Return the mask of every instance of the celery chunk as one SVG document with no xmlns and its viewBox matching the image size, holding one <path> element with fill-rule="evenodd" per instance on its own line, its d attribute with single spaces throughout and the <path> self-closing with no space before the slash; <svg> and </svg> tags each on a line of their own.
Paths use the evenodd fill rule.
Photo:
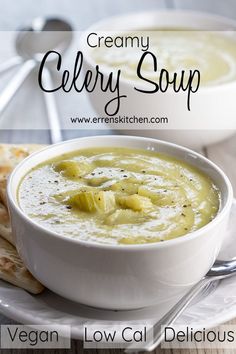
<svg viewBox="0 0 236 354">
<path fill-rule="evenodd" d="M 118 198 L 118 201 L 121 206 L 125 208 L 131 209 L 135 211 L 141 211 L 150 210 L 153 206 L 153 205 L 150 199 L 144 196 L 141 196 L 137 194 L 132 194 L 134 195 L 126 196 L 122 196 Z"/>
<path fill-rule="evenodd" d="M 70 178 L 76 178 L 81 177 L 90 172 L 91 168 L 90 164 L 84 161 L 67 160 L 63 160 L 54 164 L 54 169 L 56 172 L 60 172 L 63 176 Z"/>
</svg>

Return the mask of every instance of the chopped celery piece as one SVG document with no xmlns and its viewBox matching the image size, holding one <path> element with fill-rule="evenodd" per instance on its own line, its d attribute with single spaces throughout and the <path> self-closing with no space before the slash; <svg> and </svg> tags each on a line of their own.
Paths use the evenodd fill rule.
<svg viewBox="0 0 236 354">
<path fill-rule="evenodd" d="M 118 201 L 119 203 L 122 207 L 131 209 L 135 211 L 141 211 L 150 210 L 153 206 L 153 205 L 149 198 L 142 196 L 141 196 L 137 194 L 132 194 L 134 195 L 126 196 L 122 196 L 118 198 Z"/>
<path fill-rule="evenodd" d="M 54 169 L 56 172 L 60 172 L 63 176 L 70 178 L 76 178 L 81 177 L 90 172 L 91 168 L 90 164 L 84 161 L 68 160 L 64 160 L 54 164 Z"/>
</svg>

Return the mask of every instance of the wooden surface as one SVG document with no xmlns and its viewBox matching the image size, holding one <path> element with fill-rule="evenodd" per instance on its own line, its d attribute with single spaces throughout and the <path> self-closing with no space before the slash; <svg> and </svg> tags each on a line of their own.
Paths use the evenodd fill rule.
<svg viewBox="0 0 236 354">
<path fill-rule="evenodd" d="M 186 8 L 217 13 L 231 17 L 235 17 L 236 11 L 236 0 L 128 0 L 89 0 L 81 2 L 74 0 L 41 0 L 36 3 L 29 0 L 13 1 L 15 0 L 0 0 L 0 30 L 15 30 L 23 23 L 27 23 L 33 18 L 40 15 L 44 16 L 57 15 L 62 16 L 71 21 L 75 29 L 80 30 L 85 28 L 94 22 L 108 16 L 134 11 L 148 10 L 162 8 Z M 229 176 L 236 191 L 236 135 L 226 141 L 216 145 L 205 148 L 204 153 L 224 169 Z M 28 91 L 25 83 L 25 88 L 14 100 L 11 105 L 4 114 L 6 119 L 10 119 L 14 116 L 24 116 L 25 112 L 31 109 L 30 114 L 39 117 L 45 116 L 45 112 L 42 100 L 42 97 L 35 97 L 34 92 Z M 46 131 L 13 131 L 0 131 L 0 142 L 34 142 L 49 143 L 49 133 Z M 38 354 L 83 353 L 83 346 L 81 342 L 73 341 L 71 350 L 49 350 L 45 351 L 41 350 L 37 350 Z M 72 138 L 78 136 L 105 133 L 102 131 L 82 131 L 70 131 L 64 132 L 64 139 Z M 155 352 L 169 354 L 188 354 L 189 350 L 162 350 L 158 348 Z M 191 354 L 203 354 L 224 353 L 222 350 L 192 350 Z M 78 102 L 82 109 L 92 110 L 86 98 Z M 0 350 L 1 354 L 22 354 L 24 350 Z M 98 350 L 100 354 L 109 352 L 115 354 L 122 353 L 122 350 Z M 0 316 L 0 323 L 12 323 L 12 321 L 4 316 Z M 225 353 L 231 354 L 236 353 L 236 349 L 225 351 Z M 0 90 L 4 86 L 4 82 L 0 81 Z M 5 52 L 3 46 L 0 50 L 0 55 Z M 86 350 L 85 353 L 94 353 L 95 351 Z M 236 320 L 229 322 L 236 325 Z M 0 63 L 2 59 L 0 56 Z"/>
</svg>

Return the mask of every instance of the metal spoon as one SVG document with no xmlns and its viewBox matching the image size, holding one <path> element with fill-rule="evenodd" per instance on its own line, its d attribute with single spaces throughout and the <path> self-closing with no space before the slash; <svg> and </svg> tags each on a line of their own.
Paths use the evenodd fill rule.
<svg viewBox="0 0 236 354">
<path fill-rule="evenodd" d="M 24 64 L 19 70 L 15 76 L 8 84 L 0 96 L 0 116 L 29 74 L 41 61 L 45 53 L 50 50 L 54 50 L 59 52 L 62 54 L 69 46 L 72 40 L 72 27 L 66 21 L 55 18 L 35 18 L 30 25 L 23 28 L 19 31 L 15 40 L 15 47 L 16 51 L 19 56 L 11 60 L 12 63 L 19 63 L 21 59 Z M 51 131 L 51 138 L 53 144 L 62 140 L 60 125 L 54 97 L 52 93 L 48 94 L 44 92 L 45 101 L 49 120 L 49 124 Z M 44 81 L 44 86 L 48 87 L 52 86 L 52 81 L 50 72 L 46 67 L 43 79 Z M 13 66 L 5 64 L 7 69 Z M 56 59 L 52 59 L 53 62 Z"/>
<path fill-rule="evenodd" d="M 236 260 L 226 261 L 216 260 L 216 261 L 205 277 L 202 278 L 198 283 L 193 286 L 187 294 L 183 296 L 179 302 L 170 309 L 168 313 L 159 320 L 153 327 L 153 342 L 142 343 L 142 347 L 138 348 L 132 348 L 132 345 L 126 348 L 125 352 L 127 353 L 143 351 L 147 351 L 149 352 L 155 349 L 161 342 L 163 340 L 165 327 L 172 325 L 175 321 L 183 312 L 196 295 L 207 285 L 213 281 L 224 279 L 236 275 Z"/>
</svg>

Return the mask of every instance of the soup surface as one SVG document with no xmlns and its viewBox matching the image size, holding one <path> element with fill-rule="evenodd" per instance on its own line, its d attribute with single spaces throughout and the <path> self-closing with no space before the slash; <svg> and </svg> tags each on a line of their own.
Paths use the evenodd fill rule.
<svg viewBox="0 0 236 354">
<path fill-rule="evenodd" d="M 20 183 L 18 194 L 19 203 L 24 212 L 33 220 L 50 230 L 69 237 L 91 242 L 115 244 L 139 244 L 163 241 L 181 236 L 198 229 L 211 221 L 218 212 L 220 199 L 218 189 L 210 178 L 197 169 L 184 162 L 162 154 L 141 150 L 121 148 L 93 148 L 78 151 L 62 156 L 38 166 L 29 172 Z"/>
<path fill-rule="evenodd" d="M 142 68 L 142 74 L 144 77 L 154 81 L 162 68 L 167 69 L 172 78 L 175 72 L 180 74 L 182 70 L 199 70 L 201 75 L 201 85 L 214 85 L 236 80 L 236 34 L 228 31 L 196 31 L 176 29 L 154 29 L 151 31 L 139 31 L 116 34 L 116 36 L 122 36 L 123 38 L 132 37 L 149 36 L 150 40 L 150 46 L 148 50 L 157 56 L 157 72 L 154 71 L 152 57 L 147 57 L 143 63 Z M 137 66 L 142 53 L 141 48 L 134 45 L 132 48 L 128 47 L 114 47 L 108 48 L 103 46 L 92 49 L 92 56 L 96 63 L 109 69 L 114 68 L 121 69 L 121 74 L 125 79 L 138 81 Z"/>
</svg>

